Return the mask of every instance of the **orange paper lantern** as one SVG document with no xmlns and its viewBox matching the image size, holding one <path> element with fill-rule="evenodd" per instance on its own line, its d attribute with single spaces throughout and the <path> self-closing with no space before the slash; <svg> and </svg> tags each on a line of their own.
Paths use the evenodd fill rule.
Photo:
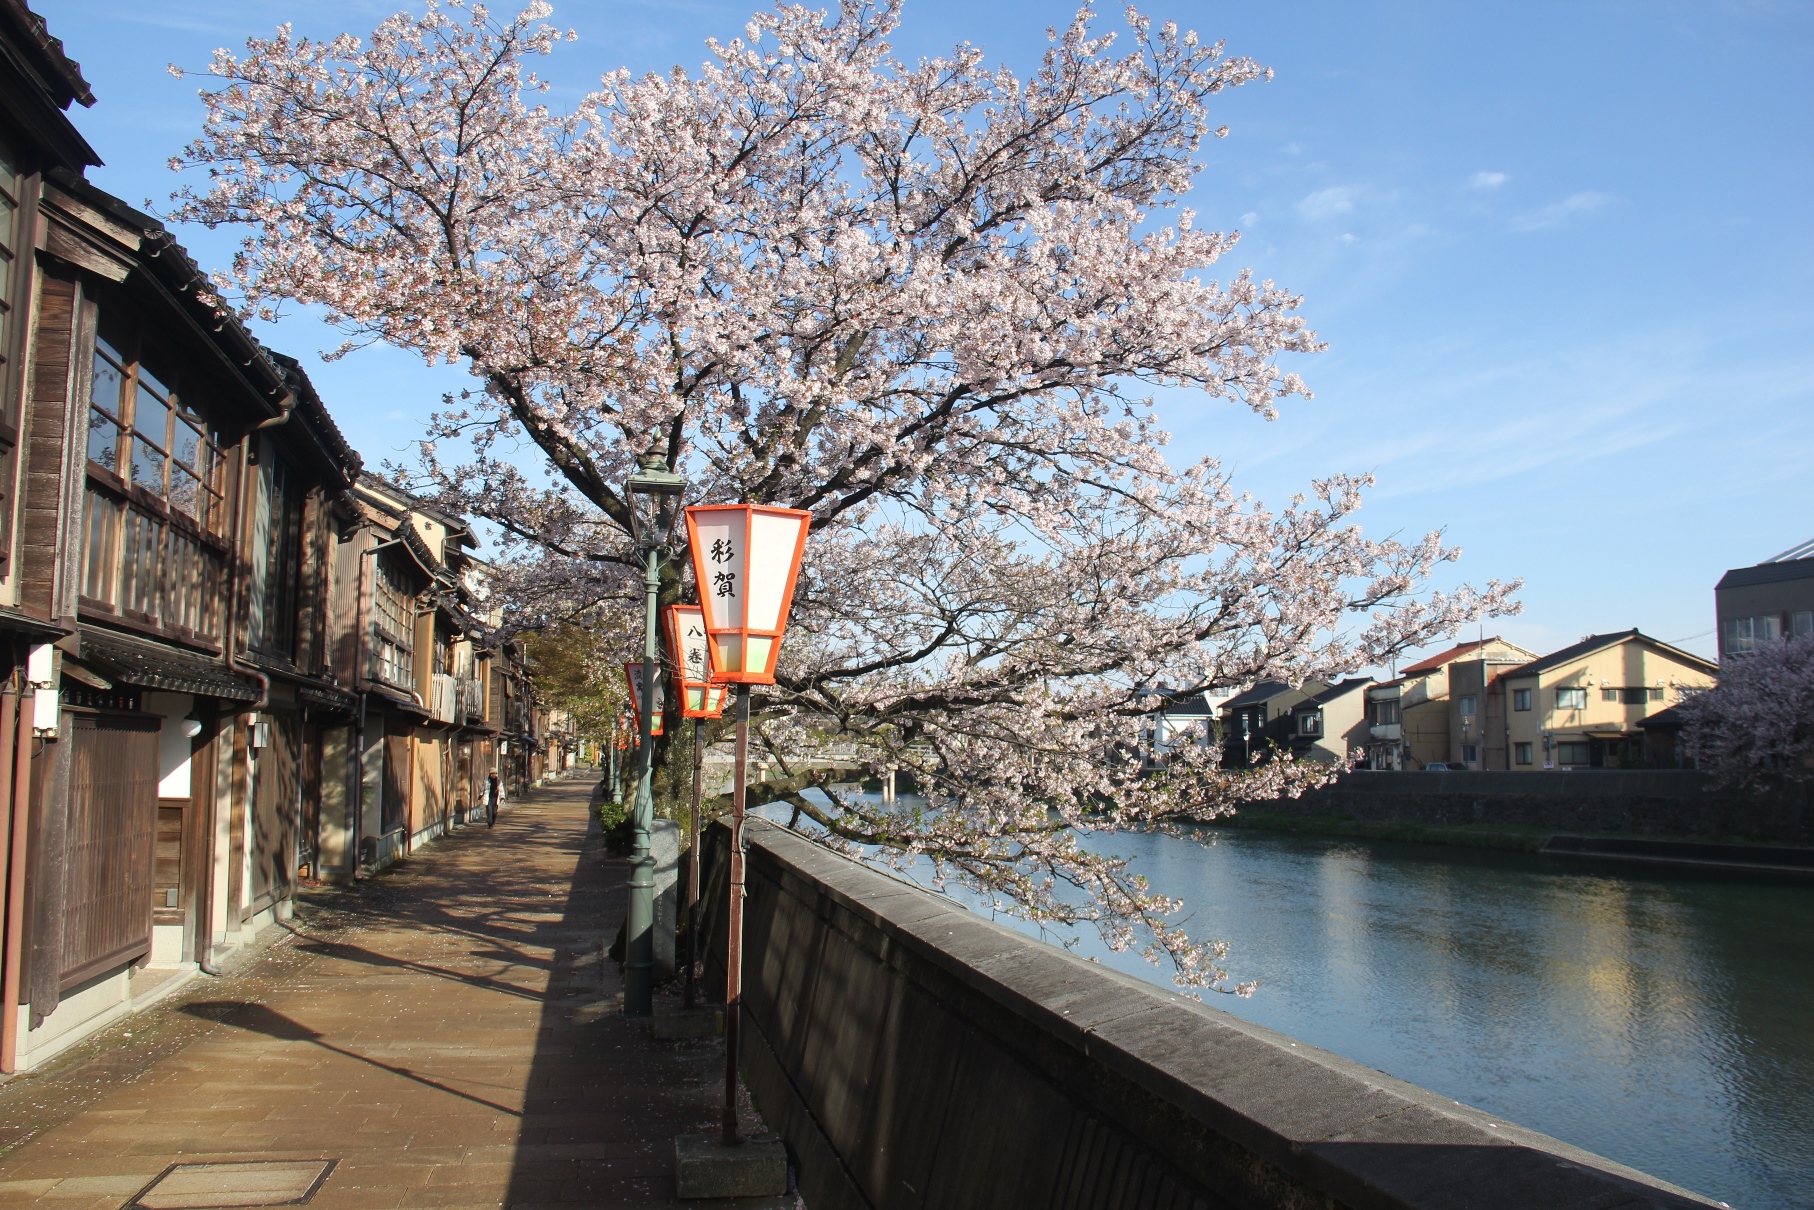
<svg viewBox="0 0 1814 1210">
<path fill-rule="evenodd" d="M 676 605 L 665 606 L 664 613 L 670 652 L 674 662 L 674 676 L 680 691 L 681 713 L 684 718 L 720 718 L 727 692 L 726 685 L 710 681 L 710 661 L 704 616 L 700 605 Z"/>
<path fill-rule="evenodd" d="M 775 669 L 812 515 L 803 510 L 757 505 L 702 505 L 685 509 L 691 555 L 705 623 L 711 679 L 723 683 L 773 685 Z"/>
<path fill-rule="evenodd" d="M 626 680 L 629 687 L 633 726 L 637 737 L 641 732 L 641 718 L 643 667 L 643 661 L 624 663 Z M 655 736 L 663 735 L 663 719 L 665 708 L 665 697 L 664 684 L 658 667 L 654 685 L 654 705 L 650 735 Z"/>
</svg>

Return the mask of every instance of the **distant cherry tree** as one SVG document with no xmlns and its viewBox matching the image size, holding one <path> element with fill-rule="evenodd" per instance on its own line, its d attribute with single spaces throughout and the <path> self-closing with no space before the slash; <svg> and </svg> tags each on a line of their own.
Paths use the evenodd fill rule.
<svg viewBox="0 0 1814 1210">
<path fill-rule="evenodd" d="M 1814 638 L 1803 637 L 1761 642 L 1753 652 L 1722 660 L 1718 686 L 1689 698 L 1678 708 L 1684 720 L 1683 735 L 1687 751 L 1724 786 L 1749 789 L 1770 789 L 1784 784 L 1814 782 Z"/>
<path fill-rule="evenodd" d="M 434 421 L 415 471 L 450 507 L 490 518 L 508 534 L 522 622 L 623 609 L 639 590 L 619 483 L 649 453 L 689 475 L 694 500 L 771 502 L 812 510 L 814 531 L 777 687 L 758 698 L 758 732 L 775 767 L 758 796 L 789 801 L 826 843 L 959 879 L 1004 908 L 1047 924 L 1095 926 L 1116 949 L 1141 944 L 1189 986 L 1224 987 L 1223 947 L 1185 932 L 1179 909 L 1089 835 L 1179 824 L 1323 783 L 1333 772 L 1284 760 L 1227 771 L 1217 751 L 1182 750 L 1157 774 L 1137 771 L 1144 688 L 1163 680 L 1183 691 L 1341 674 L 1450 635 L 1464 622 L 1512 609 L 1509 584 L 1431 592 L 1431 572 L 1459 554 L 1435 532 L 1410 543 L 1366 537 L 1352 519 L 1368 479 L 1334 474 L 1279 511 L 1244 496 L 1214 461 L 1172 466 L 1147 390 L 1177 387 L 1269 417 L 1306 387 L 1278 359 L 1319 349 L 1291 293 L 1246 271 L 1209 276 L 1239 237 L 1202 229 L 1181 202 L 1198 171 L 1216 94 L 1268 76 L 1258 64 L 1130 11 L 1124 50 L 1082 9 L 1024 79 L 962 45 L 948 56 L 905 63 L 889 51 L 898 6 L 852 0 L 830 15 L 787 5 L 759 14 L 696 73 L 611 74 L 569 112 L 551 112 L 527 63 L 562 41 L 540 4 L 506 22 L 453 3 L 390 19 L 368 40 L 309 41 L 283 29 L 211 64 L 204 132 L 174 164 L 206 172 L 207 185 L 181 194 L 180 218 L 251 228 L 220 293 L 268 316 L 286 299 L 322 308 L 354 344 L 381 342 L 471 369 L 476 386 Z M 806 793 L 830 775 L 806 758 L 831 745 L 874 769 L 907 768 L 925 795 L 892 804 Z M 666 571 L 665 601 L 686 591 L 679 564 Z M 541 455 L 528 469 L 514 461 L 525 440 Z"/>
</svg>

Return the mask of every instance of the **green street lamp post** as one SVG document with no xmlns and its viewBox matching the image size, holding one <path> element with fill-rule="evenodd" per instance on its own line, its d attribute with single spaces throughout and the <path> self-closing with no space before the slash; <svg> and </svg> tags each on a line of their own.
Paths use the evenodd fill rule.
<svg viewBox="0 0 1814 1210">
<path fill-rule="evenodd" d="M 670 553 L 667 542 L 679 513 L 679 504 L 686 485 L 685 477 L 667 468 L 661 456 L 645 455 L 640 470 L 626 480 L 625 494 L 630 514 L 633 542 L 644 563 L 645 635 L 639 720 L 639 773 L 631 811 L 633 842 L 627 923 L 624 1015 L 645 1018 L 653 1015 L 654 931 L 654 864 L 651 851 L 653 746 L 651 730 L 656 706 L 655 688 L 659 665 L 657 614 L 661 566 Z"/>
</svg>

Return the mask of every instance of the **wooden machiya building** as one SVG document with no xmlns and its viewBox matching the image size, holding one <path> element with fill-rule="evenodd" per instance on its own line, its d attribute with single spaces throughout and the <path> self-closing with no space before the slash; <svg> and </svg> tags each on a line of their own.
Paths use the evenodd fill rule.
<svg viewBox="0 0 1814 1210">
<path fill-rule="evenodd" d="M 512 776 L 514 754 L 529 744 L 516 704 L 528 694 L 515 645 L 499 640 L 494 570 L 471 553 L 476 543 L 469 526 L 383 479 L 365 473 L 353 493 L 360 521 L 340 553 L 340 651 L 360 700 L 359 769 L 346 819 L 357 844 L 327 870 L 374 870 L 485 812 L 489 776 L 497 771 L 506 799 L 522 789 Z"/>
<path fill-rule="evenodd" d="M 20 0 L 0 0 L 0 661 L 0 1073 L 30 1068 L 214 964 L 289 912 L 299 884 L 367 873 L 482 811 L 488 774 L 533 775 L 533 694 L 514 648 L 494 638 L 499 615 L 467 525 L 366 474 L 297 362 L 267 349 L 212 300 L 205 276 L 161 224 L 90 184 L 83 174 L 99 160 L 66 116 L 69 105 L 93 101 L 79 68 Z"/>
<path fill-rule="evenodd" d="M 265 351 L 244 329 L 203 300 L 203 275 L 160 225 L 70 173 L 52 172 L 41 183 L 30 290 L 32 321 L 16 478 L 12 573 L 19 608 L 61 632 L 26 655 L 38 728 L 29 762 L 29 818 L 17 960 L 20 972 L 10 1062 L 33 1064 L 96 1024 L 128 1010 L 157 972 L 201 966 L 286 911 L 296 880 L 318 861 L 319 831 L 313 817 L 338 731 L 345 747 L 356 700 L 333 683 L 328 650 L 332 573 L 358 463 L 297 366 Z M 59 703 L 53 725 L 40 699 L 54 689 Z"/>
</svg>

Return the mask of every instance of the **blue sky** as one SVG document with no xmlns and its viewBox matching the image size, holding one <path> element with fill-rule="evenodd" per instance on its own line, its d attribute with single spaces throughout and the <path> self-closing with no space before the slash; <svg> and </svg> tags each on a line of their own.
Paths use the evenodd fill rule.
<svg viewBox="0 0 1814 1210">
<path fill-rule="evenodd" d="M 1317 393 L 1269 425 L 1242 410 L 1175 393 L 1159 400 L 1179 459 L 1213 453 L 1262 499 L 1280 501 L 1314 476 L 1337 470 L 1375 473 L 1380 481 L 1360 519 L 1370 533 L 1415 536 L 1439 526 L 1467 550 L 1457 578 L 1524 577 L 1525 615 L 1488 627 L 1541 652 L 1595 631 L 1633 627 L 1711 655 L 1712 585 L 1724 568 L 1758 562 L 1814 532 L 1814 9 L 1800 0 L 1590 0 L 1522 4 L 1183 1 L 1146 7 L 1277 69 L 1273 83 L 1240 88 L 1219 105 L 1232 134 L 1211 146 L 1193 204 L 1203 225 L 1245 234 L 1231 261 L 1297 290 L 1329 351 L 1294 363 Z M 210 52 L 291 20 L 303 34 L 366 33 L 401 2 L 34 0 L 91 80 L 100 103 L 74 116 L 107 163 L 91 179 L 132 202 L 164 202 L 176 181 L 164 165 L 199 126 L 195 84 L 170 78 L 164 65 L 205 66 Z M 312 355 L 337 340 L 302 315 L 262 334 L 269 343 L 304 359 L 350 438 L 372 463 L 401 454 L 443 392 L 464 385 L 464 375 L 379 349 L 323 366 Z M 546 65 L 559 95 L 576 98 L 604 69 L 697 66 L 706 35 L 735 36 L 752 4 L 595 2 L 557 5 L 554 20 L 581 35 Z M 1018 69 L 1036 60 L 1046 26 L 1069 18 L 1068 4 L 909 0 L 897 49 L 914 56 L 967 40 Z M 206 266 L 225 263 L 233 237 L 190 229 L 179 234 Z"/>
</svg>

